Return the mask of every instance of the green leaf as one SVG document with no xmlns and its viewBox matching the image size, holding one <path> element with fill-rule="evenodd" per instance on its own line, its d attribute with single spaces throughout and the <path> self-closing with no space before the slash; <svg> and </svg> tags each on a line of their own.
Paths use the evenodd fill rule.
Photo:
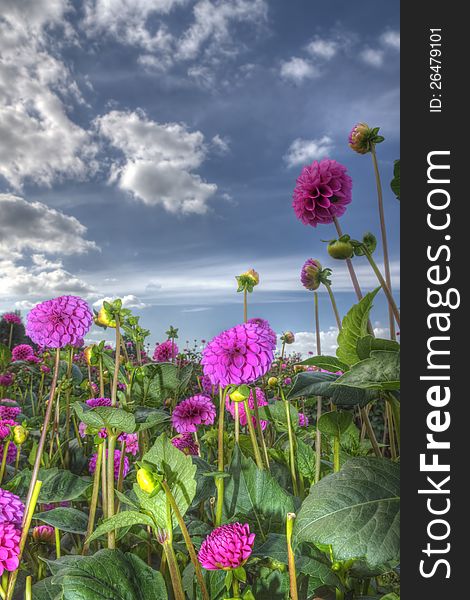
<svg viewBox="0 0 470 600">
<path fill-rule="evenodd" d="M 154 528 L 155 524 L 151 517 L 140 512 L 130 510 L 121 512 L 107 519 L 95 529 L 92 535 L 88 539 L 88 543 L 111 531 L 125 527 L 130 527 L 134 525 L 144 525 Z"/>
<path fill-rule="evenodd" d="M 309 480 L 313 480 L 315 476 L 315 453 L 311 445 L 306 444 L 301 438 L 297 438 L 296 442 L 297 448 L 296 454 L 297 466 L 300 474 L 305 478 Z"/>
<path fill-rule="evenodd" d="M 355 458 L 347 461 L 341 471 L 327 476 L 311 488 L 309 495 L 304 501 L 297 517 L 294 528 L 294 536 L 297 543 L 306 542 L 331 545 L 336 560 L 364 559 L 370 566 L 379 565 L 398 558 L 399 554 L 399 466 L 386 459 L 370 458 Z"/>
<path fill-rule="evenodd" d="M 38 479 L 43 482 L 39 497 L 39 503 L 51 503 L 75 500 L 82 496 L 92 483 L 91 478 L 75 475 L 67 470 L 61 470 L 55 467 L 50 469 L 39 469 Z M 25 496 L 27 492 L 31 479 L 31 471 L 25 469 L 19 473 L 6 484 L 2 486 L 20 496 Z"/>
<path fill-rule="evenodd" d="M 242 515 L 258 525 L 264 533 L 278 529 L 284 530 L 286 513 L 294 511 L 293 497 L 285 491 L 273 477 L 266 471 L 259 470 L 252 459 L 244 457 L 239 448 L 235 446 L 229 471 L 232 478 L 225 483 L 224 506 L 227 519 L 231 519 L 238 515 Z"/>
<path fill-rule="evenodd" d="M 318 421 L 318 429 L 324 434 L 333 437 L 340 437 L 350 426 L 353 420 L 353 416 L 351 412 L 336 411 L 332 411 L 323 414 Z"/>
<path fill-rule="evenodd" d="M 347 372 L 336 380 L 334 386 L 344 386 L 362 389 L 369 389 L 391 391 L 400 389 L 400 353 L 377 350 L 371 352 L 371 357 L 357 363 Z"/>
<path fill-rule="evenodd" d="M 284 600 L 288 597 L 289 591 L 289 580 L 287 572 L 281 572 L 277 570 L 271 570 L 265 567 L 261 567 L 259 571 L 259 575 L 255 581 L 253 587 L 253 593 L 256 600 Z"/>
<path fill-rule="evenodd" d="M 58 507 L 51 510 L 39 513 L 34 515 L 34 518 L 59 529 L 66 532 L 80 534 L 85 534 L 87 529 L 88 520 L 88 516 L 84 513 L 72 507 Z"/>
<path fill-rule="evenodd" d="M 394 163 L 394 176 L 392 180 L 390 185 L 392 190 L 395 194 L 398 200 L 400 200 L 400 160 L 395 160 Z"/>
<path fill-rule="evenodd" d="M 73 407 L 79 419 L 87 425 L 96 429 L 104 428 L 117 430 L 118 432 L 133 433 L 136 427 L 135 417 L 132 414 L 120 408 L 108 406 L 99 406 L 95 408 L 90 408 L 86 405 L 78 402 L 74 402 Z"/>
<path fill-rule="evenodd" d="M 52 580 L 53 585 L 60 584 L 63 589 L 63 600 L 167 600 L 167 593 L 163 577 L 160 572 L 154 570 L 145 564 L 140 558 L 130 553 L 125 554 L 118 550 L 112 550 L 104 549 L 89 557 L 84 557 L 75 565 L 60 571 Z"/>
<path fill-rule="evenodd" d="M 33 600 L 59 600 L 62 596 L 60 586 L 52 584 L 52 577 L 48 577 L 34 584 L 32 588 L 32 596 Z"/>
<path fill-rule="evenodd" d="M 348 365 L 352 365 L 360 360 L 356 349 L 358 340 L 368 334 L 367 325 L 373 301 L 380 288 L 379 287 L 364 296 L 361 301 L 354 305 L 351 308 L 343 319 L 342 328 L 338 336 L 338 346 L 336 354 L 340 360 Z"/>
<path fill-rule="evenodd" d="M 136 431 L 142 431 L 153 427 L 170 421 L 170 415 L 166 412 L 162 410 L 152 408 L 142 407 L 138 407 L 134 415 L 136 423 Z"/>
<path fill-rule="evenodd" d="M 260 419 L 264 419 L 277 424 L 284 426 L 284 429 L 287 425 L 287 418 L 285 405 L 283 400 L 279 400 L 264 406 L 260 407 L 259 410 Z M 298 423 L 298 410 L 290 403 L 288 403 L 291 421 L 294 425 Z"/>
<path fill-rule="evenodd" d="M 309 358 L 298 364 L 302 365 L 315 366 L 335 374 L 338 371 L 344 371 L 348 369 L 349 365 L 343 362 L 337 358 L 332 356 L 325 356 L 322 355 Z"/>
<path fill-rule="evenodd" d="M 197 468 L 191 458 L 173 446 L 165 434 L 161 434 L 157 439 L 151 449 L 141 459 L 155 466 L 157 471 L 163 475 L 174 497 L 182 516 L 187 512 L 196 494 L 196 481 L 195 476 Z M 164 490 L 160 489 L 156 495 L 151 498 L 135 483 L 134 491 L 142 508 L 151 514 L 159 527 L 166 527 L 166 498 Z"/>
<path fill-rule="evenodd" d="M 289 400 L 304 396 L 305 397 L 319 396 L 331 398 L 332 402 L 339 407 L 350 407 L 355 405 L 364 406 L 378 397 L 377 391 L 369 390 L 365 390 L 353 388 L 348 388 L 334 385 L 339 376 L 334 374 L 315 372 L 305 372 L 299 374 L 296 379 L 289 395 Z"/>
<path fill-rule="evenodd" d="M 375 350 L 382 350 L 400 352 L 400 345 L 397 341 L 392 340 L 377 338 L 371 335 L 366 335 L 358 340 L 356 349 L 360 360 L 363 360 L 370 357 L 370 353 Z"/>
<path fill-rule="evenodd" d="M 11 358 L 12 354 L 10 349 L 6 345 L 2 344 L 0 344 L 0 365 L 3 369 L 4 368 L 11 362 Z"/>
<path fill-rule="evenodd" d="M 142 376 L 135 379 L 132 388 L 132 397 L 137 404 L 152 407 L 162 406 L 167 397 L 176 396 L 180 382 L 178 375 L 178 368 L 176 364 L 170 363 L 150 363 L 140 368 Z"/>
</svg>

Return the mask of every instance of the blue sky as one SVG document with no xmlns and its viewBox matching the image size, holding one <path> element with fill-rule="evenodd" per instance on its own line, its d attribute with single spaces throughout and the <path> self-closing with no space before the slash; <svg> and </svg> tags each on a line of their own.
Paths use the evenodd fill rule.
<svg viewBox="0 0 470 600">
<path fill-rule="evenodd" d="M 354 154 L 346 144 L 351 125 L 362 120 L 380 128 L 387 141 L 379 147 L 393 273 L 398 290 L 399 204 L 389 189 L 394 159 L 399 157 L 399 2 L 290 0 L 81 0 L 0 0 L 0 191 L 0 311 L 15 307 L 26 310 L 38 301 L 64 293 L 80 294 L 96 306 L 105 297 L 124 297 L 152 333 L 152 343 L 161 338 L 170 324 L 180 328 L 181 339 L 209 338 L 242 318 L 241 295 L 236 293 L 235 275 L 253 266 L 262 280 L 250 298 L 250 315 L 268 318 L 278 332 L 289 328 L 299 334 L 297 347 L 304 351 L 313 343 L 313 297 L 299 285 L 299 271 L 305 259 L 313 256 L 334 269 L 333 280 L 342 314 L 354 301 L 344 263 L 330 260 L 321 241 L 335 236 L 332 225 L 313 229 L 297 222 L 291 207 L 292 189 L 303 165 L 326 156 L 345 163 L 354 182 L 353 201 L 341 222 L 344 230 L 357 238 L 368 230 L 378 233 L 377 201 L 370 157 Z M 336 334 L 327 296 L 321 293 L 321 324 L 325 348 L 332 348 Z M 355 260 L 364 290 L 376 285 L 365 262 Z M 378 328 L 386 328 L 385 303 L 380 297 L 373 316 Z"/>
</svg>

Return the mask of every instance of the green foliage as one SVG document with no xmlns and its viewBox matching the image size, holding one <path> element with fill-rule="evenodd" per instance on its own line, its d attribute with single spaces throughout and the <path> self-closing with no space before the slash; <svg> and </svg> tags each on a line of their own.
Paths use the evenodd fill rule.
<svg viewBox="0 0 470 600">
<path fill-rule="evenodd" d="M 291 400 L 301 397 L 306 397 L 319 396 L 329 398 L 337 407 L 351 407 L 355 405 L 364 406 L 378 397 L 377 391 L 372 390 L 346 387 L 334 385 L 340 376 L 328 373 L 312 372 L 302 372 L 297 375 L 288 397 Z"/>
<path fill-rule="evenodd" d="M 299 363 L 300 365 L 313 366 L 323 369 L 332 373 L 336 373 L 338 371 L 344 371 L 348 369 L 349 365 L 343 362 L 337 358 L 332 356 L 325 356 L 322 355 L 311 357 Z"/>
<path fill-rule="evenodd" d="M 399 159 L 394 161 L 394 176 L 390 184 L 390 186 L 392 190 L 395 194 L 397 199 L 400 200 L 400 161 Z"/>
<path fill-rule="evenodd" d="M 134 525 L 144 525 L 154 528 L 155 524 L 151 517 L 141 512 L 128 510 L 126 511 L 120 512 L 113 516 L 105 520 L 102 524 L 98 526 L 88 540 L 90 542 L 111 531 L 126 527 L 130 527 Z"/>
<path fill-rule="evenodd" d="M 86 490 L 90 487 L 92 482 L 89 477 L 78 476 L 67 470 L 58 469 L 54 467 L 49 469 L 40 469 L 38 478 L 43 482 L 39 497 L 39 503 L 52 503 L 75 500 L 83 496 Z M 2 486 L 22 497 L 26 495 L 31 479 L 31 471 L 27 470 L 23 470 L 7 483 Z"/>
<path fill-rule="evenodd" d="M 85 534 L 87 529 L 88 516 L 81 511 L 71 507 L 58 507 L 51 510 L 39 513 L 34 515 L 34 518 L 65 532 L 80 534 Z"/>
<path fill-rule="evenodd" d="M 400 344 L 393 340 L 377 338 L 371 335 L 366 335 L 358 340 L 356 348 L 360 361 L 370 357 L 370 353 L 375 350 L 379 350 L 399 352 L 400 350 Z"/>
<path fill-rule="evenodd" d="M 79 419 L 85 423 L 89 427 L 99 430 L 102 428 L 113 429 L 117 432 L 133 433 L 136 428 L 136 424 L 134 416 L 130 413 L 120 408 L 109 406 L 99 406 L 92 409 L 85 404 L 77 402 L 72 405 Z"/>
<path fill-rule="evenodd" d="M 353 419 L 351 412 L 334 411 L 323 413 L 318 422 L 318 429 L 324 434 L 333 437 L 341 437 L 342 434 L 347 431 L 352 423 Z"/>
<path fill-rule="evenodd" d="M 345 386 L 353 388 L 366 389 L 372 389 L 384 391 L 391 391 L 400 389 L 400 352 L 375 350 L 370 353 L 370 357 L 357 363 L 347 372 L 336 380 L 334 386 Z"/>
</svg>

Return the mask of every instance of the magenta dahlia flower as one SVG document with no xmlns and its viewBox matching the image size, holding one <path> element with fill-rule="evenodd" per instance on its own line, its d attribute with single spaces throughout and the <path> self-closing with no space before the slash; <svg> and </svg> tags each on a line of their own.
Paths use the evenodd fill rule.
<svg viewBox="0 0 470 600">
<path fill-rule="evenodd" d="M 239 385 L 252 383 L 268 371 L 273 360 L 273 353 L 275 346 L 272 336 L 268 329 L 256 323 L 245 323 L 224 331 L 213 339 L 203 350 L 201 363 L 203 367 L 204 375 L 208 376 L 212 384 L 224 387 L 231 384 Z"/>
<path fill-rule="evenodd" d="M 109 398 L 104 397 L 100 397 L 98 398 L 92 398 L 87 400 L 86 403 L 89 407 L 93 408 L 101 406 L 111 406 L 113 401 Z"/>
<path fill-rule="evenodd" d="M 19 524 L 22 522 L 25 506 L 18 496 L 4 489 L 0 488 L 0 524 L 9 523 Z"/>
<path fill-rule="evenodd" d="M 132 456 L 136 456 L 139 451 L 138 433 L 122 433 L 118 438 L 119 441 L 125 443 L 125 452 L 132 455 Z"/>
<path fill-rule="evenodd" d="M 66 295 L 37 304 L 29 313 L 27 319 L 26 332 L 33 342 L 42 347 L 59 348 L 76 344 L 79 339 L 84 337 L 89 330 L 93 321 L 93 315 L 87 303 L 79 297 Z"/>
<path fill-rule="evenodd" d="M 9 465 L 14 463 L 16 459 L 17 450 L 15 444 L 11 443 L 10 443 L 8 447 L 7 454 L 6 463 Z M 0 445 L 0 465 L 3 459 L 4 449 L 4 444 Z"/>
<path fill-rule="evenodd" d="M 15 571 L 19 565 L 19 556 L 20 550 L 19 545 L 21 534 L 21 530 L 11 523 L 0 523 L 0 577 L 6 571 Z"/>
<path fill-rule="evenodd" d="M 269 337 L 275 346 L 276 346 L 277 342 L 277 336 L 267 320 L 260 318 L 253 318 L 246 321 L 249 323 L 257 324 L 258 325 L 265 328 Z"/>
<path fill-rule="evenodd" d="M 13 420 L 21 413 L 21 408 L 12 400 L 5 398 L 1 400 L 2 404 L 0 406 L 0 420 L 10 419 Z"/>
<path fill-rule="evenodd" d="M 244 402 L 239 402 L 239 421 L 242 426 L 246 426 L 248 421 L 245 409 Z M 256 396 L 258 407 L 268 405 L 265 394 L 261 388 L 256 388 Z M 231 401 L 229 396 L 227 394 L 226 401 L 226 407 L 234 419 L 235 417 L 235 402 Z M 248 400 L 248 404 L 250 411 L 254 411 L 254 403 L 253 390 L 250 390 L 250 394 Z M 264 432 L 268 422 L 265 420 L 261 419 L 261 428 Z M 255 428 L 257 427 L 257 421 L 252 412 L 252 421 Z"/>
<path fill-rule="evenodd" d="M 14 377 L 12 373 L 7 372 L 0 375 L 0 387 L 8 387 L 13 384 L 14 378 Z"/>
<path fill-rule="evenodd" d="M 4 440 L 10 433 L 11 432 L 11 428 L 16 426 L 18 423 L 11 419 L 4 419 L 0 420 L 0 440 Z"/>
<path fill-rule="evenodd" d="M 320 274 L 322 270 L 322 266 L 318 260 L 312 258 L 308 258 L 302 267 L 300 277 L 302 285 L 308 290 L 313 291 L 317 290 L 321 283 L 320 278 Z"/>
<path fill-rule="evenodd" d="M 121 454 L 120 450 L 115 449 L 114 456 L 114 476 L 117 481 L 119 474 Z M 96 468 L 97 457 L 97 453 L 94 453 L 91 458 L 89 462 L 89 473 L 92 474 L 95 472 Z M 130 467 L 128 458 L 125 455 L 123 463 L 123 479 L 127 476 Z M 106 456 L 108 456 L 108 450 L 106 450 Z"/>
<path fill-rule="evenodd" d="M 203 391 L 208 394 L 213 394 L 214 392 L 214 387 L 209 377 L 205 375 L 203 375 L 200 380 L 200 383 Z"/>
<path fill-rule="evenodd" d="M 153 355 L 153 360 L 156 362 L 171 362 L 177 356 L 179 352 L 179 348 L 175 342 L 171 340 L 166 341 L 156 345 Z"/>
<path fill-rule="evenodd" d="M 235 569 L 243 565 L 248 559 L 252 552 L 255 537 L 255 533 L 250 533 L 250 529 L 248 524 L 230 523 L 221 526 L 213 530 L 203 541 L 198 554 L 198 559 L 204 569 L 211 570 L 230 570 Z"/>
<path fill-rule="evenodd" d="M 199 446 L 195 441 L 190 433 L 186 433 L 179 436 L 177 436 L 171 439 L 172 445 L 184 453 L 188 455 L 192 455 L 197 456 L 199 453 Z"/>
<path fill-rule="evenodd" d="M 21 344 L 14 347 L 12 351 L 12 362 L 21 361 L 27 361 L 34 357 L 34 349 L 30 345 L 26 344 Z"/>
<path fill-rule="evenodd" d="M 3 314 L 2 319 L 4 321 L 7 323 L 12 324 L 18 324 L 18 325 L 22 323 L 20 316 L 15 313 L 7 313 Z"/>
<path fill-rule="evenodd" d="M 210 425 L 214 423 L 216 412 L 215 406 L 210 398 L 204 395 L 195 395 L 180 402 L 173 411 L 172 416 L 172 424 L 178 433 L 183 433 L 196 432 L 199 425 Z"/>
<path fill-rule="evenodd" d="M 326 158 L 319 162 L 315 161 L 309 166 L 305 166 L 302 170 L 293 193 L 293 206 L 296 217 L 305 224 L 315 227 L 319 224 L 328 224 L 333 222 L 334 218 L 342 216 L 351 200 L 352 190 L 352 181 L 345 167 L 334 160 Z"/>
<path fill-rule="evenodd" d="M 308 417 L 304 414 L 304 413 L 300 412 L 298 414 L 298 423 L 299 427 L 308 427 L 309 421 Z"/>
</svg>

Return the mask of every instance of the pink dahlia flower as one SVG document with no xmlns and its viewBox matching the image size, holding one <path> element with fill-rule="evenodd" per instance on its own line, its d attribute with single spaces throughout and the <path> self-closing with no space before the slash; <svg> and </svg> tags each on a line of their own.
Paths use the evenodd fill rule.
<svg viewBox="0 0 470 600">
<path fill-rule="evenodd" d="M 104 397 L 100 397 L 98 398 L 92 398 L 87 400 L 86 403 L 89 407 L 93 408 L 101 406 L 111 406 L 113 401 L 109 398 Z"/>
<path fill-rule="evenodd" d="M 0 524 L 9 523 L 20 524 L 22 521 L 25 506 L 18 496 L 4 489 L 0 488 Z"/>
<path fill-rule="evenodd" d="M 184 400 L 177 405 L 173 411 L 172 416 L 172 424 L 178 433 L 183 433 L 196 432 L 199 425 L 210 425 L 214 423 L 216 412 L 215 406 L 210 398 L 204 395 L 195 395 Z"/>
<path fill-rule="evenodd" d="M 203 350 L 201 362 L 203 366 L 204 375 L 208 376 L 213 384 L 224 387 L 230 384 L 250 384 L 266 373 L 269 369 L 273 360 L 273 353 L 275 346 L 272 336 L 267 328 L 255 323 L 245 323 L 224 331 L 213 339 Z"/>
<path fill-rule="evenodd" d="M 116 449 L 114 453 L 114 476 L 117 481 L 119 474 L 121 454 L 120 450 Z M 97 453 L 94 453 L 89 462 L 89 473 L 92 474 L 95 472 L 97 459 Z M 123 465 L 123 479 L 127 476 L 130 467 L 128 458 L 125 455 Z M 108 456 L 108 450 L 106 450 L 106 456 Z"/>
<path fill-rule="evenodd" d="M 252 552 L 255 537 L 255 533 L 250 533 L 250 529 L 248 524 L 230 523 L 221 526 L 215 529 L 206 537 L 201 546 L 198 555 L 198 559 L 204 569 L 211 570 L 230 570 L 235 569 L 243 565 L 248 559 Z"/>
<path fill-rule="evenodd" d="M 171 439 L 171 443 L 178 449 L 184 453 L 188 455 L 192 455 L 197 456 L 199 453 L 199 446 L 195 441 L 190 433 L 186 433 L 179 436 L 177 436 Z"/>
<path fill-rule="evenodd" d="M 298 415 L 298 423 L 299 427 L 308 427 L 309 421 L 308 417 L 304 414 L 301 412 L 299 412 Z"/>
<path fill-rule="evenodd" d="M 27 361 L 34 357 L 34 350 L 30 345 L 26 344 L 21 344 L 14 347 L 12 351 L 12 362 L 19 361 Z"/>
<path fill-rule="evenodd" d="M 313 291 L 318 289 L 321 283 L 319 275 L 322 270 L 322 267 L 319 261 L 309 257 L 302 267 L 300 277 L 302 285 L 308 290 Z"/>
<path fill-rule="evenodd" d="M 21 320 L 20 316 L 15 313 L 6 313 L 2 315 L 2 320 L 10 324 L 21 324 Z"/>
<path fill-rule="evenodd" d="M 269 337 L 275 346 L 276 346 L 277 342 L 277 336 L 267 320 L 260 318 L 253 318 L 248 320 L 248 323 L 253 323 L 265 328 Z"/>
<path fill-rule="evenodd" d="M 156 345 L 153 355 L 153 360 L 156 362 L 171 362 L 177 356 L 179 352 L 179 348 L 175 342 L 171 340 L 166 341 Z"/>
<path fill-rule="evenodd" d="M 214 391 L 214 387 L 209 377 L 205 375 L 203 375 L 200 380 L 202 390 L 208 394 L 212 394 Z"/>
<path fill-rule="evenodd" d="M 8 387 L 13 384 L 14 377 L 12 373 L 5 373 L 0 375 L 0 387 Z"/>
<path fill-rule="evenodd" d="M 47 525 L 41 525 L 34 528 L 32 532 L 32 536 L 35 541 L 44 542 L 50 544 L 55 544 L 55 532 L 54 527 Z"/>
<path fill-rule="evenodd" d="M 11 432 L 11 428 L 19 424 L 12 419 L 3 419 L 1 420 L 0 421 L 0 440 L 4 440 L 10 433 Z"/>
<path fill-rule="evenodd" d="M 11 443 L 10 443 L 8 447 L 7 456 L 6 461 L 9 465 L 14 463 L 16 459 L 16 455 L 17 451 L 15 444 Z M 4 445 L 0 445 L 0 465 L 3 459 L 4 448 Z"/>
<path fill-rule="evenodd" d="M 0 406 L 0 420 L 10 419 L 13 420 L 21 413 L 21 408 L 14 403 L 14 401 L 7 399 L 1 399 L 2 404 Z"/>
<path fill-rule="evenodd" d="M 256 388 L 256 396 L 258 407 L 268 405 L 265 394 L 261 388 Z M 244 402 L 239 402 L 239 418 L 241 426 L 246 426 L 248 421 L 245 409 Z M 248 400 L 248 405 L 252 414 L 252 420 L 254 427 L 257 427 L 257 419 L 253 416 L 254 404 L 253 390 L 250 390 L 250 394 Z M 234 419 L 235 417 L 235 402 L 231 401 L 227 394 L 226 401 L 226 407 Z M 264 432 L 268 422 L 265 420 L 261 419 L 261 428 Z"/>
<path fill-rule="evenodd" d="M 315 161 L 309 166 L 305 166 L 297 180 L 296 186 L 293 193 L 293 206 L 296 217 L 305 224 L 315 227 L 319 224 L 328 224 L 333 222 L 334 218 L 342 216 L 351 200 L 352 194 L 352 181 L 345 167 L 334 160 L 326 158 L 319 162 Z"/>
<path fill-rule="evenodd" d="M 136 433 L 123 433 L 117 438 L 121 442 L 125 442 L 125 452 L 133 456 L 137 455 L 139 451 L 138 434 Z"/>
<path fill-rule="evenodd" d="M 21 534 L 21 530 L 11 523 L 0 523 L 0 576 L 6 571 L 15 571 L 19 565 L 19 558 L 18 558 L 20 551 L 19 545 Z"/>
<path fill-rule="evenodd" d="M 62 348 L 68 345 L 74 345 L 87 334 L 93 321 L 93 315 L 87 303 L 79 297 L 66 295 L 37 304 L 29 313 L 27 319 L 26 332 L 33 342 L 42 347 L 57 348 Z"/>
</svg>

